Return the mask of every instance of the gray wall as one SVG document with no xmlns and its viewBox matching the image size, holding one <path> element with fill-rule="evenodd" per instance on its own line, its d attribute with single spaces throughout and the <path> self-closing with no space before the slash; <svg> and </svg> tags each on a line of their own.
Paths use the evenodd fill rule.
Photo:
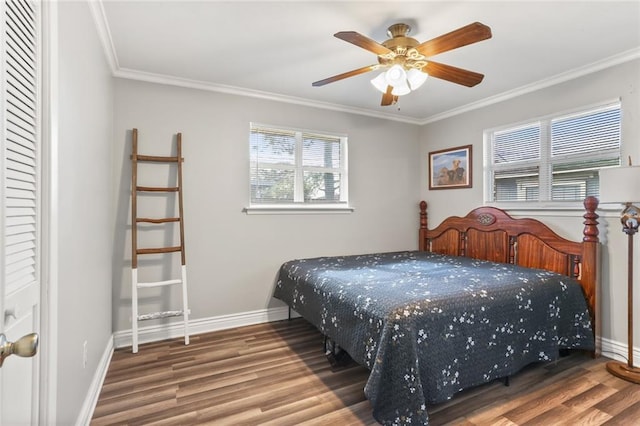
<svg viewBox="0 0 640 426">
<path fill-rule="evenodd" d="M 173 137 L 178 131 L 183 134 L 185 216 L 187 265 L 192 319 L 200 319 L 259 310 L 283 305 L 271 298 L 275 276 L 282 262 L 295 258 L 417 248 L 417 239 L 420 165 L 417 159 L 420 127 L 354 115 L 245 97 L 118 79 L 115 91 L 115 135 L 113 143 L 115 163 L 116 230 L 113 251 L 113 331 L 130 330 L 130 176 L 131 128 L 139 129 L 139 152 L 146 154 L 169 155 L 173 146 Z M 354 213 L 345 214 L 248 215 L 242 211 L 249 203 L 249 124 L 253 122 L 348 134 L 349 149 L 349 191 Z M 170 262 L 147 258 L 139 267 L 140 281 L 175 278 L 179 273 L 178 256 Z M 181 300 L 178 292 L 166 289 L 152 289 L 141 297 L 141 310 L 169 309 Z M 138 215 L 170 215 L 176 202 L 151 199 Z M 171 182 L 170 169 L 150 167 L 138 175 L 150 181 Z M 162 242 L 164 237 L 151 231 L 151 241 Z"/>
<path fill-rule="evenodd" d="M 270 297 L 278 265 L 290 258 L 414 248 L 416 244 L 417 212 L 415 207 L 420 198 L 429 201 L 429 221 L 433 226 L 449 215 L 461 215 L 483 203 L 482 175 L 483 155 L 482 133 L 485 129 L 621 98 L 623 106 L 623 154 L 640 162 L 639 99 L 638 91 L 640 61 L 633 61 L 421 127 L 324 110 L 203 91 L 118 79 L 115 94 L 115 173 L 116 221 L 113 274 L 113 331 L 130 330 L 130 240 L 129 236 L 130 128 L 140 129 L 140 148 L 146 153 L 170 154 L 174 133 L 182 131 L 184 139 L 185 172 L 186 236 L 191 308 L 195 319 L 242 313 L 281 305 Z M 241 211 L 248 203 L 248 127 L 250 121 L 349 134 L 350 196 L 356 212 L 346 215 L 247 215 Z M 601 329 L 604 340 L 626 344 L 626 243 L 618 225 L 618 207 L 600 208 L 602 249 Z M 427 182 L 427 152 L 464 144 L 473 144 L 473 188 L 429 192 Z M 541 209 L 510 210 L 513 216 L 537 216 L 566 238 L 582 239 L 582 209 L 556 210 L 548 208 Z M 179 301 L 179 295 L 163 288 L 143 299 L 144 310 L 169 309 L 172 300 Z M 172 266 L 159 260 L 149 260 L 150 279 L 166 279 L 178 272 L 176 261 Z M 167 215 L 175 206 L 151 200 L 151 212 Z M 150 171 L 145 175 L 168 181 L 169 172 Z"/>
<path fill-rule="evenodd" d="M 113 107 L 113 81 L 86 2 L 59 2 L 58 7 L 58 94 L 57 104 L 58 118 L 58 151 L 59 213 L 57 226 L 59 235 L 58 254 L 58 338 L 56 406 L 58 424 L 73 424 L 77 419 L 101 357 L 112 335 L 111 320 L 111 252 L 113 237 L 112 161 Z M 87 342 L 87 366 L 83 368 L 83 343 Z"/>
<path fill-rule="evenodd" d="M 463 215 L 471 209 L 483 204 L 483 130 L 620 98 L 622 102 L 623 116 L 623 157 L 632 156 L 635 165 L 640 163 L 640 61 L 636 60 L 560 84 L 444 120 L 425 125 L 421 130 L 421 156 L 424 160 L 421 171 L 421 193 L 429 203 L 429 216 L 431 224 L 436 224 L 448 215 Z M 600 237 L 603 242 L 602 258 L 601 314 L 603 338 L 626 344 L 626 278 L 627 252 L 626 237 L 619 224 L 618 206 L 600 209 Z M 429 152 L 453 146 L 473 144 L 473 188 L 467 189 L 428 191 L 427 182 L 428 169 L 426 160 Z M 553 226 L 560 235 L 573 239 L 582 239 L 582 210 L 560 211 L 546 208 L 541 211 L 511 211 L 514 216 L 523 215 L 536 216 Z M 640 318 L 635 316 L 635 342 L 640 341 Z M 640 279 L 640 268 L 636 268 L 635 283 Z M 638 296 L 634 306 L 639 306 L 640 300 Z M 636 254 L 638 245 L 636 240 Z"/>
</svg>

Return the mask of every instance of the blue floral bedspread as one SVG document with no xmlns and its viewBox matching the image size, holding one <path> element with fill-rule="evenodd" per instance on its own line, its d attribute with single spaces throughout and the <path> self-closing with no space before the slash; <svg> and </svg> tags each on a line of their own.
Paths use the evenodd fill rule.
<svg viewBox="0 0 640 426">
<path fill-rule="evenodd" d="M 531 362 L 556 360 L 561 348 L 594 349 L 594 339 L 588 309 L 580 285 L 568 277 L 549 272 L 504 264 L 416 251 L 294 260 L 283 264 L 279 272 L 274 297 L 282 300 L 350 354 L 353 359 L 371 371 L 364 391 L 373 408 L 373 416 L 383 424 L 428 424 L 427 406 L 449 399 L 461 390 L 513 374 Z"/>
</svg>

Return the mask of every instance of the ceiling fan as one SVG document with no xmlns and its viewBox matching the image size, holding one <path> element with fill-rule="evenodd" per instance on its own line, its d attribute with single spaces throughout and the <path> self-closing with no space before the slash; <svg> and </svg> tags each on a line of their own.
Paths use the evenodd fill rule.
<svg viewBox="0 0 640 426">
<path fill-rule="evenodd" d="M 373 64 L 314 82 L 312 86 L 317 87 L 375 70 L 389 68 L 386 72 L 373 79 L 372 84 L 383 93 L 381 105 L 385 106 L 395 104 L 400 96 L 418 88 L 426 79 L 428 75 L 451 82 L 469 87 L 473 87 L 482 81 L 485 75 L 429 60 L 429 58 L 438 54 L 491 38 L 491 29 L 482 23 L 475 22 L 420 44 L 416 39 L 407 36 L 412 27 L 403 23 L 399 23 L 389 26 L 387 33 L 390 38 L 381 44 L 354 31 L 347 31 L 337 32 L 334 36 L 378 55 L 378 64 Z"/>
</svg>

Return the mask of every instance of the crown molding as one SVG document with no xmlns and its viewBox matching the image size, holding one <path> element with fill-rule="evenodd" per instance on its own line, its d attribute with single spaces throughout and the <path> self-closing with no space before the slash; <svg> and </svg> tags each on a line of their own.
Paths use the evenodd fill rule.
<svg viewBox="0 0 640 426">
<path fill-rule="evenodd" d="M 511 90 L 456 108 L 431 116 L 419 121 L 420 125 L 428 124 L 501 102 L 574 79 L 614 66 L 640 58 L 640 47 L 638 47 L 587 65 L 582 67 L 578 68 Z"/>
<path fill-rule="evenodd" d="M 147 72 L 124 68 L 120 68 L 113 73 L 114 77 L 125 79 L 144 81 L 159 84 L 177 86 L 187 88 L 255 98 L 305 106 L 379 118 L 402 122 L 412 124 L 420 124 L 420 120 L 415 118 L 398 116 L 391 114 L 368 110 L 363 108 L 358 108 L 284 95 L 268 92 L 189 79 L 182 78 L 166 75 Z"/>
<path fill-rule="evenodd" d="M 102 0 L 91 1 L 93 0 L 86 0 L 95 24 L 98 35 L 101 42 L 106 59 L 113 74 L 119 69 L 119 65 L 116 52 L 105 13 Z"/>
<path fill-rule="evenodd" d="M 261 99 L 354 114 L 400 122 L 422 126 L 511 99 L 529 93 L 561 83 L 611 67 L 640 58 L 640 47 L 609 57 L 585 66 L 572 70 L 511 90 L 437 114 L 424 118 L 404 117 L 388 113 L 361 108 L 351 107 L 342 105 L 244 88 L 188 79 L 124 68 L 120 67 L 103 6 L 103 0 L 86 0 L 89 6 L 108 62 L 114 77 L 182 87 Z"/>
</svg>

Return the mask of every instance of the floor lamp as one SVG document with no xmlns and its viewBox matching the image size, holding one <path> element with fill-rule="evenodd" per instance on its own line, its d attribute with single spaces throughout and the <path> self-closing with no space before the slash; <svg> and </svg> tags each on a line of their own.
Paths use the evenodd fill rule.
<svg viewBox="0 0 640 426">
<path fill-rule="evenodd" d="M 611 361 L 606 364 L 607 369 L 612 375 L 640 385 L 640 368 L 634 366 L 633 347 L 633 266 L 634 256 L 633 251 L 634 235 L 638 232 L 640 220 L 640 208 L 633 204 L 640 202 L 640 166 L 630 166 L 605 169 L 600 169 L 600 183 L 601 203 L 623 203 L 625 207 L 621 214 L 622 230 L 627 235 L 628 241 L 628 342 L 628 362 Z"/>
</svg>

